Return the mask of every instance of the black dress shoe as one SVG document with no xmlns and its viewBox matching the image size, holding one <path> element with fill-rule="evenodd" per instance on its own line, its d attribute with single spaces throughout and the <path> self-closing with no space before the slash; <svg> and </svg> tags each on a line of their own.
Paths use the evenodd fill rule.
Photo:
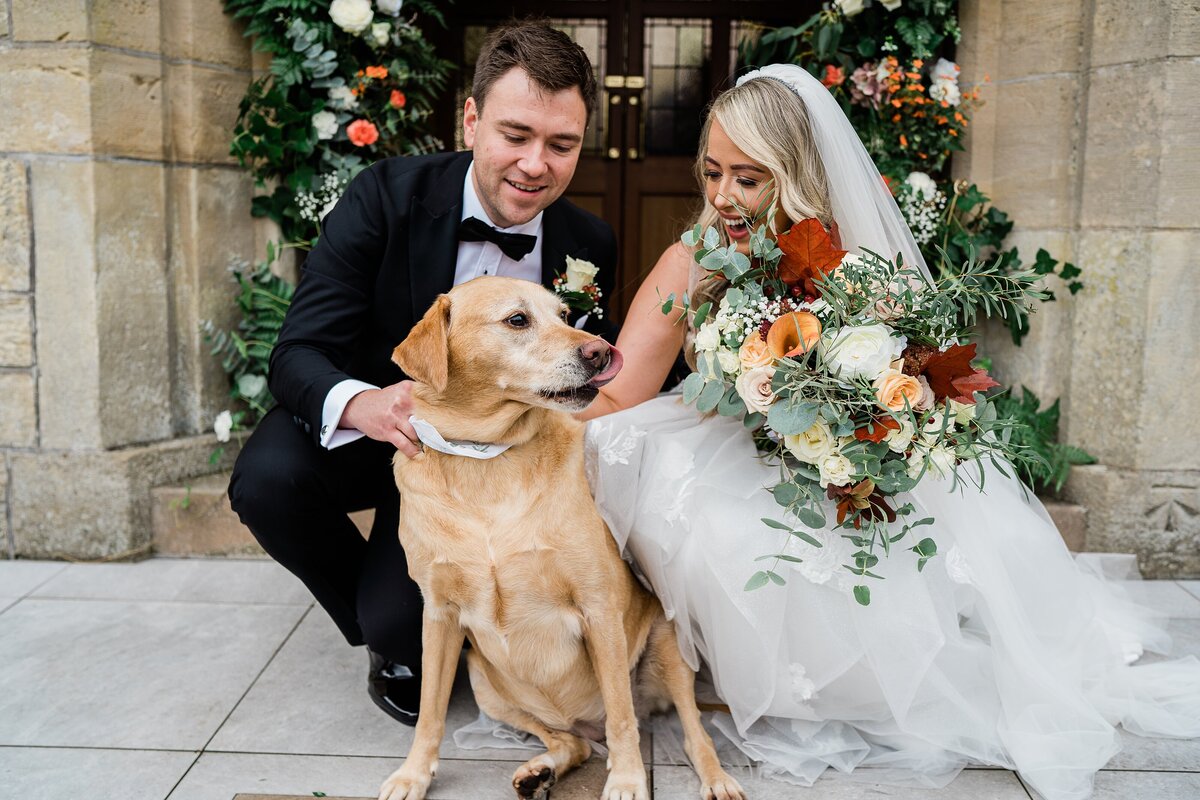
<svg viewBox="0 0 1200 800">
<path fill-rule="evenodd" d="M 368 678 L 368 694 L 377 707 L 401 723 L 410 726 L 416 726 L 420 700 L 420 676 L 408 667 L 388 660 L 368 648 L 370 663 Z"/>
</svg>

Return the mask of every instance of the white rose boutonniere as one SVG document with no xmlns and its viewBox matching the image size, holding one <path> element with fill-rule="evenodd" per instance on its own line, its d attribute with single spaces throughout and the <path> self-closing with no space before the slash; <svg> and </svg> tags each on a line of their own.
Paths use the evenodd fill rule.
<svg viewBox="0 0 1200 800">
<path fill-rule="evenodd" d="M 391 26 L 386 22 L 381 22 L 371 24 L 370 34 L 371 39 L 376 46 L 384 46 L 389 42 L 390 38 Z"/>
<path fill-rule="evenodd" d="M 369 0 L 333 0 L 329 9 L 329 13 L 333 22 L 345 31 L 354 34 L 360 34 L 369 27 L 373 19 L 374 14 Z"/>
<path fill-rule="evenodd" d="M 571 310 L 586 314 L 593 314 L 598 318 L 603 318 L 603 308 L 598 304 L 603 295 L 598 285 L 593 281 L 600 269 L 588 261 L 567 256 L 566 261 L 566 269 L 553 280 L 553 289 Z"/>
<path fill-rule="evenodd" d="M 214 432 L 219 442 L 224 443 L 229 442 L 234 423 L 230 410 L 224 410 L 217 415 L 213 423 Z"/>
<path fill-rule="evenodd" d="M 337 119 L 335 114 L 329 111 L 320 111 L 313 115 L 312 120 L 313 127 L 316 131 L 319 140 L 326 140 L 331 138 L 337 133 L 338 127 Z"/>
</svg>

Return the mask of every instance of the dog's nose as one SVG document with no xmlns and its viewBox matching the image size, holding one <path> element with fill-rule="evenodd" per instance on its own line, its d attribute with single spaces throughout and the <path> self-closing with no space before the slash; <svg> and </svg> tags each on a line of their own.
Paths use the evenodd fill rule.
<svg viewBox="0 0 1200 800">
<path fill-rule="evenodd" d="M 579 353 L 582 360 L 591 366 L 598 372 L 602 371 L 608 364 L 611 358 L 611 346 L 602 339 L 597 338 L 589 341 L 579 347 Z"/>
</svg>

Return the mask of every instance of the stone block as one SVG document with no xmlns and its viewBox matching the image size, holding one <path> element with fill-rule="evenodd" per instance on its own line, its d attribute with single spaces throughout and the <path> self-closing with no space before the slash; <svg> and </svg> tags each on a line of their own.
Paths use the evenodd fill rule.
<svg viewBox="0 0 1200 800">
<path fill-rule="evenodd" d="M 1091 52 L 1092 66 L 1101 66 L 1150 60 L 1169 56 L 1191 56 L 1200 54 L 1200 11 L 1192 0 L 1095 0 Z"/>
<path fill-rule="evenodd" d="M 162 4 L 162 45 L 164 54 L 170 58 L 220 64 L 240 69 L 249 69 L 251 64 L 251 43 L 243 34 L 244 24 L 225 14 L 221 0 L 176 0 Z"/>
<path fill-rule="evenodd" d="M 0 15 L 0 38 L 5 38 L 9 36 L 10 32 L 8 15 L 6 8 L 6 12 Z"/>
<path fill-rule="evenodd" d="M 1186 231 L 1162 231 L 1151 234 L 1151 258 L 1140 270 L 1139 279 L 1148 284 L 1146 301 L 1147 311 L 1144 331 L 1131 331 L 1125 340 L 1134 342 L 1144 361 L 1139 413 L 1138 466 L 1144 469 L 1200 469 L 1200 422 L 1193 413 L 1181 413 L 1200 381 L 1200 316 L 1195 312 L 1200 305 L 1200 230 Z"/>
<path fill-rule="evenodd" d="M 95 43 L 134 50 L 155 53 L 160 50 L 162 35 L 160 16 L 160 7 L 172 5 L 161 0 L 91 0 L 91 40 Z"/>
<path fill-rule="evenodd" d="M 13 553 L 10 549 L 11 542 L 9 536 L 8 516 L 7 512 L 8 504 L 8 475 L 7 466 L 4 461 L 0 461 L 0 560 L 5 560 L 12 557 Z"/>
<path fill-rule="evenodd" d="M 205 319 L 226 330 L 234 327 L 239 319 L 234 299 L 237 289 L 228 269 L 233 261 L 253 262 L 256 256 L 254 219 L 250 216 L 250 202 L 253 195 L 253 178 L 236 169 L 179 167 L 169 169 L 171 251 L 168 264 L 172 278 L 174 376 L 172 403 L 181 432 L 198 433 L 209 429 L 216 414 L 228 405 L 228 379 L 198 331 Z"/>
<path fill-rule="evenodd" d="M 0 126 L 0 151 L 67 153 L 88 153 L 91 147 L 91 91 L 88 53 L 84 48 L 34 47 L 0 50 L 0 108 L 4 109 L 4 124 Z"/>
<path fill-rule="evenodd" d="M 35 247 L 38 270 L 35 298 L 42 443 L 43 447 L 73 449 L 101 446 L 99 407 L 99 347 L 97 335 L 98 308 L 96 291 L 95 231 L 94 162 L 35 161 L 32 165 Z"/>
<path fill-rule="evenodd" d="M 1158 191 L 1158 228 L 1198 228 L 1195 210 L 1200 198 L 1200 138 L 1197 134 L 1197 119 L 1194 109 L 1200 106 L 1200 62 L 1193 60 L 1172 60 L 1164 65 L 1166 84 L 1165 112 L 1163 117 L 1160 143 L 1161 149 L 1161 172 Z M 1195 35 L 1200 39 L 1200 30 L 1196 30 Z"/>
<path fill-rule="evenodd" d="M 98 558 L 147 552 L 151 543 L 151 490 L 154 486 L 175 484 L 218 470 L 230 470 L 239 448 L 236 443 L 227 444 L 217 465 L 208 464 L 215 445 L 213 436 L 198 436 L 110 451 L 47 451 L 10 454 L 10 478 L 9 503 L 17 554 L 28 558 Z"/>
<path fill-rule="evenodd" d="M 1127 230 L 1086 231 L 1080 236 L 1078 260 L 1087 278 L 1085 287 L 1074 299 L 1074 320 L 1071 353 L 1070 401 L 1061 431 L 1066 440 L 1089 451 L 1102 463 L 1114 467 L 1135 468 L 1139 450 L 1136 439 L 1142 425 L 1144 353 L 1140 335 L 1147 329 L 1147 266 L 1153 262 L 1149 235 Z"/>
<path fill-rule="evenodd" d="M 31 373 L 23 372 L 0 372 L 0 447 L 36 447 L 38 436 L 37 415 L 35 385 Z"/>
<path fill-rule="evenodd" d="M 984 36 L 998 39 L 1002 55 L 998 72 L 993 73 L 993 78 L 1000 81 L 1054 73 L 1075 72 L 1080 69 L 1083 40 L 1084 1 L 1080 0 L 1060 0 L 1056 2 L 1030 3 L 1023 0 L 1003 0 L 1002 7 L 1002 20 L 996 28 L 979 33 Z"/>
<path fill-rule="evenodd" d="M 1200 473 L 1193 471 L 1148 471 L 1124 470 L 1098 464 L 1074 468 L 1065 490 L 1066 499 L 1088 508 L 1087 549 L 1093 552 L 1135 553 L 1143 576 L 1149 578 L 1183 578 L 1200 576 L 1200 478 Z"/>
<path fill-rule="evenodd" d="M 160 59 L 104 50 L 95 50 L 91 60 L 92 107 L 91 111 L 95 154 L 160 160 L 163 156 L 163 65 Z"/>
<path fill-rule="evenodd" d="M 166 66 L 170 120 L 168 155 L 174 162 L 236 164 L 236 160 L 229 152 L 241 100 L 249 83 L 248 73 L 203 67 L 190 63 L 170 64 Z"/>
<path fill-rule="evenodd" d="M 1166 65 L 1162 62 L 1140 65 L 1115 66 L 1095 71 L 1091 77 L 1087 117 L 1081 222 L 1083 226 L 1152 227 L 1156 224 L 1158 190 L 1164 165 L 1160 161 L 1163 118 L 1166 113 Z"/>
<path fill-rule="evenodd" d="M 1065 228 L 1073 225 L 1075 217 L 1075 183 L 1079 82 L 1076 76 L 1048 76 L 1039 79 L 997 86 L 994 155 L 996 170 L 992 177 L 991 196 L 996 205 L 1031 226 Z"/>
<path fill-rule="evenodd" d="M 0 292 L 0 367 L 33 367 L 32 331 L 33 315 L 30 295 Z"/>
<path fill-rule="evenodd" d="M 1082 505 L 1053 500 L 1044 500 L 1044 507 L 1052 519 L 1069 550 L 1073 552 L 1085 552 L 1087 548 L 1087 511 Z"/>
<path fill-rule="evenodd" d="M 44 0 L 11 0 L 12 32 L 14 40 L 52 42 L 86 41 L 89 35 L 88 0 L 55 0 L 51 2 Z"/>
<path fill-rule="evenodd" d="M 99 410 L 102 446 L 109 448 L 170 437 L 173 429 L 170 404 L 170 300 L 167 286 L 165 168 L 159 165 L 99 162 L 94 165 L 95 188 L 96 328 L 92 334 L 98 340 Z"/>
<path fill-rule="evenodd" d="M 992 374 L 1005 385 L 1027 387 L 1047 403 L 1066 395 L 1070 384 L 1071 364 L 1071 345 L 1074 299 L 1061 280 L 1051 277 L 1045 286 L 1054 292 L 1057 299 L 1053 302 L 1035 303 L 1030 322 L 1030 331 L 1020 346 L 1014 345 L 1007 326 L 1003 320 L 990 321 L 981 327 L 980 352 L 993 359 Z M 1006 241 L 1005 245 L 1016 247 L 1025 265 L 1033 264 L 1038 248 L 1044 248 L 1060 261 L 1075 261 L 1072 235 L 1064 231 L 1017 228 Z M 1080 279 L 1087 281 L 1086 273 Z"/>
<path fill-rule="evenodd" d="M 25 163 L 12 159 L 0 159 L 0 291 L 28 291 L 30 287 L 30 267 L 31 225 L 28 201 L 28 186 Z"/>
</svg>

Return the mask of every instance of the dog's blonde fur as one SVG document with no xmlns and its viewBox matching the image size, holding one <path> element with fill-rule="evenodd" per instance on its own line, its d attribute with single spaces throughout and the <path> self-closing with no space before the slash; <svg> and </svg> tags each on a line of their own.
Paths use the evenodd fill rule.
<svg viewBox="0 0 1200 800">
<path fill-rule="evenodd" d="M 548 750 L 517 769 L 512 782 L 520 797 L 543 797 L 556 780 L 588 758 L 591 746 L 578 734 L 603 727 L 610 750 L 610 772 L 602 797 L 606 800 L 645 800 L 648 796 L 633 693 L 647 710 L 675 705 L 684 726 L 687 753 L 701 778 L 701 796 L 727 800 L 745 797 L 737 783 L 723 771 L 695 706 L 693 673 L 680 656 L 673 628 L 656 599 L 635 581 L 596 509 L 583 470 L 582 424 L 565 412 L 585 407 L 592 395 L 586 386 L 597 370 L 579 354 L 595 337 L 564 324 L 560 298 L 532 283 L 504 278 L 480 278 L 442 295 L 392 357 L 418 384 L 413 394 L 415 415 L 431 422 L 446 439 L 484 441 L 512 445 L 502 456 L 483 461 L 426 450 L 412 460 L 397 454 L 394 471 L 401 495 L 400 534 L 412 575 L 424 596 L 422 683 L 419 719 L 409 758 L 382 786 L 380 800 L 422 800 L 435 773 L 449 695 L 465 635 L 472 642 L 467 665 L 478 704 L 489 716 L 539 736 Z"/>
</svg>

